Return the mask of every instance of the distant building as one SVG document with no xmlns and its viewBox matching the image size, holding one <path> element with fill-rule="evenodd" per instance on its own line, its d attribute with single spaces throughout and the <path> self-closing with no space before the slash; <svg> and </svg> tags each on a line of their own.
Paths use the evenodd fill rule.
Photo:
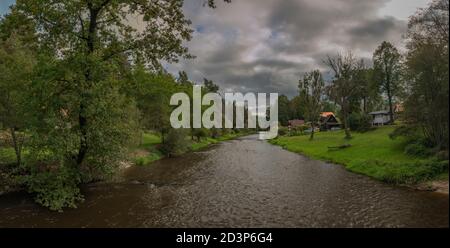
<svg viewBox="0 0 450 248">
<path fill-rule="evenodd" d="M 395 105 L 394 108 L 394 112 L 398 114 L 399 113 L 403 113 L 404 111 L 404 107 L 403 103 L 399 103 Z"/>
<path fill-rule="evenodd" d="M 382 110 L 384 111 L 378 111 L 369 113 L 369 115 L 371 115 L 373 119 L 372 121 L 372 125 L 377 126 L 387 125 L 387 124 L 391 123 L 391 121 L 390 112 L 388 111 Z"/>
<path fill-rule="evenodd" d="M 293 128 L 304 125 L 305 123 L 305 121 L 303 120 L 296 119 L 294 120 L 289 120 L 288 122 L 288 126 Z"/>
<path fill-rule="evenodd" d="M 320 130 L 325 131 L 330 130 L 334 128 L 339 128 L 341 125 L 333 112 L 324 112 L 322 113 L 321 113 L 319 122 L 320 124 Z"/>
</svg>

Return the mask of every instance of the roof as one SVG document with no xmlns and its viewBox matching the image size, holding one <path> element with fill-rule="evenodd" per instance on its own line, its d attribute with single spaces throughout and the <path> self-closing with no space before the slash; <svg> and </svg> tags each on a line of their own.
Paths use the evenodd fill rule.
<svg viewBox="0 0 450 248">
<path fill-rule="evenodd" d="M 369 113 L 369 115 L 389 115 L 389 111 L 384 110 L 382 111 L 377 111 Z"/>
<path fill-rule="evenodd" d="M 332 112 L 322 112 L 321 115 L 321 117 L 325 117 L 334 116 L 334 113 Z"/>
</svg>

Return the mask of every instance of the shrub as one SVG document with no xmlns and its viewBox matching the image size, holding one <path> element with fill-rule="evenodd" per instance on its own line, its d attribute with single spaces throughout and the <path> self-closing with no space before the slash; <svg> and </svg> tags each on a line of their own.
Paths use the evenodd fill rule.
<svg viewBox="0 0 450 248">
<path fill-rule="evenodd" d="M 214 128 L 213 127 L 210 131 L 211 138 L 215 139 L 219 137 L 220 137 L 220 133 L 218 129 Z"/>
<path fill-rule="evenodd" d="M 423 144 L 422 142 L 418 141 L 418 142 L 407 144 L 404 150 L 405 152 L 405 154 L 413 156 L 422 157 L 427 157 L 431 155 L 432 155 L 432 151 Z"/>
<path fill-rule="evenodd" d="M 186 131 L 183 129 L 170 129 L 166 136 L 164 144 L 162 144 L 161 148 L 161 152 L 168 157 L 180 155 L 188 150 L 189 143 L 186 139 L 187 135 Z"/>
<path fill-rule="evenodd" d="M 44 171 L 38 170 L 34 170 L 29 174 L 22 177 L 22 182 L 27 188 L 29 192 L 35 194 L 35 201 L 45 207 L 47 207 L 51 210 L 56 211 L 62 211 L 63 208 L 67 207 L 76 208 L 77 203 L 83 200 L 78 184 L 81 182 L 80 176 L 78 172 L 65 166 L 62 166 L 58 168 L 48 168 Z"/>
<path fill-rule="evenodd" d="M 371 122 L 373 121 L 372 120 L 371 116 L 363 113 L 352 113 L 349 117 L 349 126 L 352 131 L 365 132 L 369 131 L 372 127 Z"/>
<path fill-rule="evenodd" d="M 398 184 L 413 184 L 432 179 L 444 172 L 448 171 L 449 165 L 449 161 L 440 161 L 436 159 L 429 159 L 431 160 L 420 161 L 409 163 L 398 163 L 375 160 L 365 161 L 349 167 L 350 170 L 359 173 L 365 174 L 387 183 Z"/>
<path fill-rule="evenodd" d="M 283 136 L 287 136 L 285 135 L 289 134 L 289 129 L 285 127 L 280 127 L 278 130 L 278 135 Z"/>
<path fill-rule="evenodd" d="M 193 130 L 193 134 L 196 138 L 199 143 L 203 137 L 204 138 L 205 138 L 209 136 L 209 134 L 208 130 L 204 129 L 205 128 L 201 128 L 199 129 L 195 129 Z"/>
<path fill-rule="evenodd" d="M 302 125 L 294 127 L 291 129 L 290 136 L 297 136 L 304 135 L 306 130 L 310 128 L 310 126 L 308 125 Z"/>
</svg>

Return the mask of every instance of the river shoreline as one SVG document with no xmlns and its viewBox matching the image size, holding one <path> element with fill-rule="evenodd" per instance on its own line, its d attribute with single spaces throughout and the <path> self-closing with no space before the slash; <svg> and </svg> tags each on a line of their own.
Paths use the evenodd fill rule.
<svg viewBox="0 0 450 248">
<path fill-rule="evenodd" d="M 278 146 L 287 151 L 294 153 L 313 159 L 333 164 L 341 166 L 351 173 L 362 175 L 384 183 L 390 185 L 398 187 L 404 187 L 416 190 L 430 192 L 438 193 L 449 196 L 449 187 L 448 172 L 447 175 L 447 180 L 438 179 L 434 180 L 429 180 L 417 183 L 411 184 L 402 184 L 388 183 L 378 179 L 365 174 L 356 172 L 349 169 L 344 165 L 331 160 L 316 158 L 318 157 L 313 157 L 303 152 L 293 151 L 281 145 L 274 143 L 268 142 L 273 145 Z"/>
</svg>

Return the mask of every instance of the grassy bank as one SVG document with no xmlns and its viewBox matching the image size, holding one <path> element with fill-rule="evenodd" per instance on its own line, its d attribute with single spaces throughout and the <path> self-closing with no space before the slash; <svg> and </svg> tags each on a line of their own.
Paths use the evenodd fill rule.
<svg viewBox="0 0 450 248">
<path fill-rule="evenodd" d="M 405 141 L 401 139 L 391 140 L 388 135 L 393 131 L 394 127 L 383 127 L 366 133 L 354 133 L 352 140 L 345 140 L 343 131 L 333 132 L 325 132 L 317 133 L 314 140 L 310 141 L 308 136 L 280 137 L 271 141 L 272 144 L 279 145 L 290 151 L 306 155 L 312 158 L 343 165 L 350 171 L 366 175 L 385 182 L 399 184 L 411 184 L 434 179 L 438 177 L 442 177 L 443 173 L 448 173 L 448 161 L 437 161 L 432 158 L 420 158 L 407 155 L 404 152 Z M 349 144 L 352 146 L 344 149 L 331 149 L 328 147 L 337 147 Z"/>
<path fill-rule="evenodd" d="M 143 136 L 141 145 L 137 148 L 135 150 L 132 155 L 134 164 L 141 166 L 144 166 L 150 164 L 155 161 L 162 159 L 164 156 L 158 149 L 162 142 L 160 136 L 154 133 L 145 133 Z M 233 139 L 250 134 L 244 132 L 242 133 L 231 133 L 221 136 L 217 138 L 204 138 L 199 142 L 195 141 L 191 141 L 190 136 L 185 138 L 190 140 L 189 151 L 198 151 L 206 148 L 213 144 Z"/>
</svg>

